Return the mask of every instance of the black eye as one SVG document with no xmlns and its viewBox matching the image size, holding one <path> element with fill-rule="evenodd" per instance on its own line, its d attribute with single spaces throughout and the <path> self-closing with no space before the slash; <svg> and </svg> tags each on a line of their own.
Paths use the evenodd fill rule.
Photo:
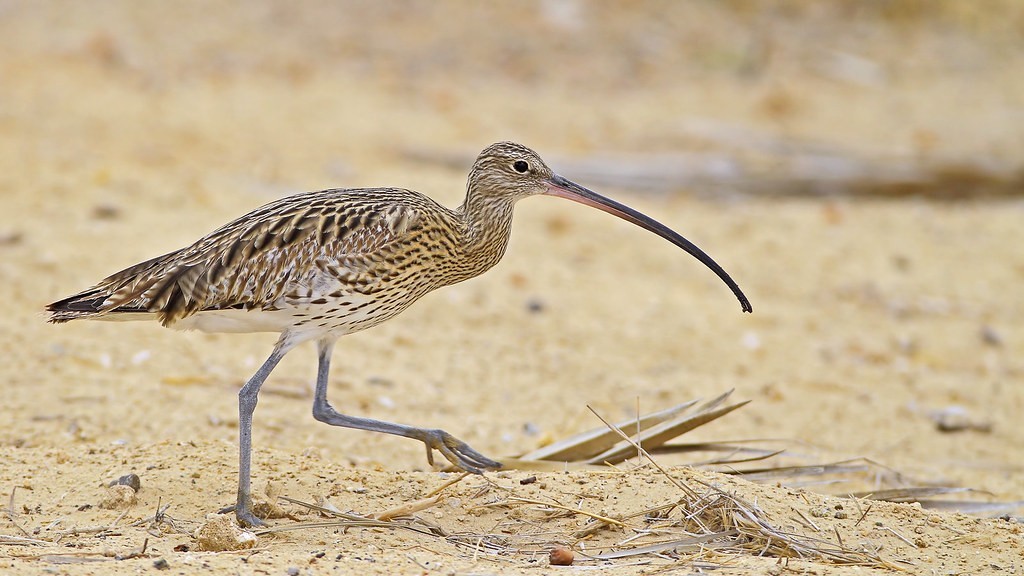
<svg viewBox="0 0 1024 576">
<path fill-rule="evenodd" d="M 512 166 L 514 170 L 520 173 L 526 173 L 529 169 L 529 165 L 526 161 L 520 160 L 516 160 Z"/>
</svg>

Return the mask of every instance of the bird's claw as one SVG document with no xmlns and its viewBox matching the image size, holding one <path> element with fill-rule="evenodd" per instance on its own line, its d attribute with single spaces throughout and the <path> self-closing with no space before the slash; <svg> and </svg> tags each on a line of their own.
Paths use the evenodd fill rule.
<svg viewBox="0 0 1024 576">
<path fill-rule="evenodd" d="M 267 526 L 267 523 L 260 519 L 250 510 L 244 510 L 246 511 L 236 512 L 236 519 L 239 524 L 244 527 L 251 527 L 255 528 Z"/>
<path fill-rule="evenodd" d="M 453 465 L 465 471 L 480 475 L 486 470 L 493 470 L 502 468 L 501 463 L 482 455 L 467 444 L 448 433 L 439 429 L 423 430 L 423 436 L 422 441 L 426 444 L 428 464 L 434 465 L 433 451 L 437 450 Z"/>
<path fill-rule="evenodd" d="M 237 505 L 228 506 L 218 510 L 218 514 L 224 514 L 234 512 L 239 525 L 243 527 L 250 527 L 255 528 L 267 526 L 267 523 L 260 519 L 253 513 L 251 504 L 241 506 Z"/>
</svg>

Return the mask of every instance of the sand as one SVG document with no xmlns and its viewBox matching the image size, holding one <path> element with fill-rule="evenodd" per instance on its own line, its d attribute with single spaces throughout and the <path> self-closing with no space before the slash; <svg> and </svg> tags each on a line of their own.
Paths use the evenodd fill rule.
<svg viewBox="0 0 1024 576">
<path fill-rule="evenodd" d="M 535 148 L 568 178 L 598 186 L 559 167 L 587 159 L 718 151 L 716 142 L 693 137 L 692 126 L 735 129 L 889 158 L 934 158 L 1019 166 L 1024 145 L 1024 11 L 1009 1 L 980 14 L 960 3 L 846 10 L 821 4 L 583 3 L 552 1 L 492 6 L 463 3 L 259 3 L 13 2 L 0 7 L 0 279 L 4 288 L 0 318 L 0 485 L 7 513 L 0 525 L 0 572 L 132 575 L 166 566 L 174 573 L 553 574 L 545 550 L 562 543 L 580 552 L 606 551 L 635 533 L 610 527 L 583 541 L 564 541 L 588 517 L 553 518 L 530 505 L 493 505 L 510 497 L 558 501 L 597 514 L 622 517 L 678 499 L 677 487 L 650 466 L 602 471 L 504 472 L 463 479 L 419 515 L 451 534 L 504 533 L 522 548 L 497 555 L 410 530 L 312 528 L 264 535 L 246 552 L 202 552 L 191 535 L 209 513 L 233 502 L 236 478 L 237 390 L 270 351 L 275 335 L 215 335 L 173 332 L 148 323 L 45 323 L 42 307 L 128 265 L 186 245 L 224 222 L 288 193 L 321 188 L 386 185 L 416 188 L 452 206 L 460 202 L 473 155 L 492 141 L 516 140 Z M 586 405 L 614 420 L 731 390 L 750 405 L 687 436 L 687 441 L 760 440 L 801 464 L 867 458 L 878 465 L 846 486 L 753 481 L 682 467 L 684 456 L 658 458 L 677 480 L 700 479 L 758 504 L 775 523 L 877 554 L 911 573 L 1017 574 L 1024 570 L 1020 508 L 1002 507 L 995 518 L 845 498 L 849 491 L 931 483 L 971 488 L 974 502 L 1024 500 L 1024 291 L 1024 206 L 1018 198 L 972 199 L 968 181 L 961 200 L 740 193 L 713 183 L 654 193 L 599 189 L 677 229 L 719 261 L 744 288 L 755 308 L 748 316 L 712 273 L 659 238 L 583 206 L 544 197 L 521 202 L 509 251 L 500 266 L 477 279 L 431 294 L 392 323 L 342 339 L 334 356 L 331 401 L 344 412 L 448 430 L 490 456 L 512 456 L 599 423 Z M 326 427 L 309 416 L 316 353 L 309 345 L 289 353 L 265 387 L 255 418 L 254 486 L 309 503 L 324 496 L 339 509 L 371 515 L 425 497 L 454 477 L 428 467 L 421 446 L 408 440 Z M 611 574 L 678 573 L 721 567 L 716 573 L 884 574 L 890 569 L 707 551 L 584 562 Z M 134 506 L 103 508 L 108 482 L 132 472 L 142 479 Z M 272 526 L 319 520 L 298 505 Z M 936 422 L 941 414 L 973 425 L 945 433 Z M 149 527 L 159 502 L 171 521 Z"/>
</svg>

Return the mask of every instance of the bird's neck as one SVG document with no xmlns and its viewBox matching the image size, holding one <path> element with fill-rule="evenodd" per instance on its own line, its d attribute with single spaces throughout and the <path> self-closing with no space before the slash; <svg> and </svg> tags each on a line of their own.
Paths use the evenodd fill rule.
<svg viewBox="0 0 1024 576">
<path fill-rule="evenodd" d="M 495 265 L 502 258 L 510 237 L 514 203 L 511 199 L 501 198 L 475 193 L 471 188 L 459 210 L 464 227 L 462 268 L 466 279 L 478 275 Z"/>
</svg>

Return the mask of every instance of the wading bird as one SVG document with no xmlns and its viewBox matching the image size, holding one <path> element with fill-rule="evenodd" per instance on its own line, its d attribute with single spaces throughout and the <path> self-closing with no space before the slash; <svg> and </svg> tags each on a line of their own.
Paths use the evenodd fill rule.
<svg viewBox="0 0 1024 576">
<path fill-rule="evenodd" d="M 534 151 L 513 142 L 494 143 L 481 152 L 470 170 L 465 201 L 456 209 L 447 208 L 418 192 L 396 188 L 334 189 L 293 195 L 265 205 L 217 229 L 188 247 L 142 262 L 107 277 L 89 289 L 49 305 L 50 322 L 59 323 L 77 319 L 118 320 L 157 320 L 165 327 L 213 332 L 273 332 L 281 334 L 270 356 L 239 391 L 239 481 L 234 513 L 242 525 L 263 525 L 253 513 L 250 492 L 251 434 L 252 418 L 261 386 L 284 355 L 298 344 L 314 339 L 318 347 L 318 370 L 313 407 L 314 418 L 332 425 L 404 436 L 424 442 L 431 465 L 435 449 L 456 467 L 475 473 L 502 467 L 500 463 L 484 456 L 443 430 L 421 428 L 340 414 L 327 400 L 329 365 L 334 344 L 340 336 L 372 327 L 398 315 L 427 292 L 483 274 L 503 257 L 510 235 L 514 203 L 531 195 L 549 195 L 565 198 L 608 212 L 663 237 L 704 263 L 729 286 L 747 313 L 752 309 L 746 297 L 729 275 L 701 249 L 667 227 L 642 214 L 553 173 Z"/>
</svg>

